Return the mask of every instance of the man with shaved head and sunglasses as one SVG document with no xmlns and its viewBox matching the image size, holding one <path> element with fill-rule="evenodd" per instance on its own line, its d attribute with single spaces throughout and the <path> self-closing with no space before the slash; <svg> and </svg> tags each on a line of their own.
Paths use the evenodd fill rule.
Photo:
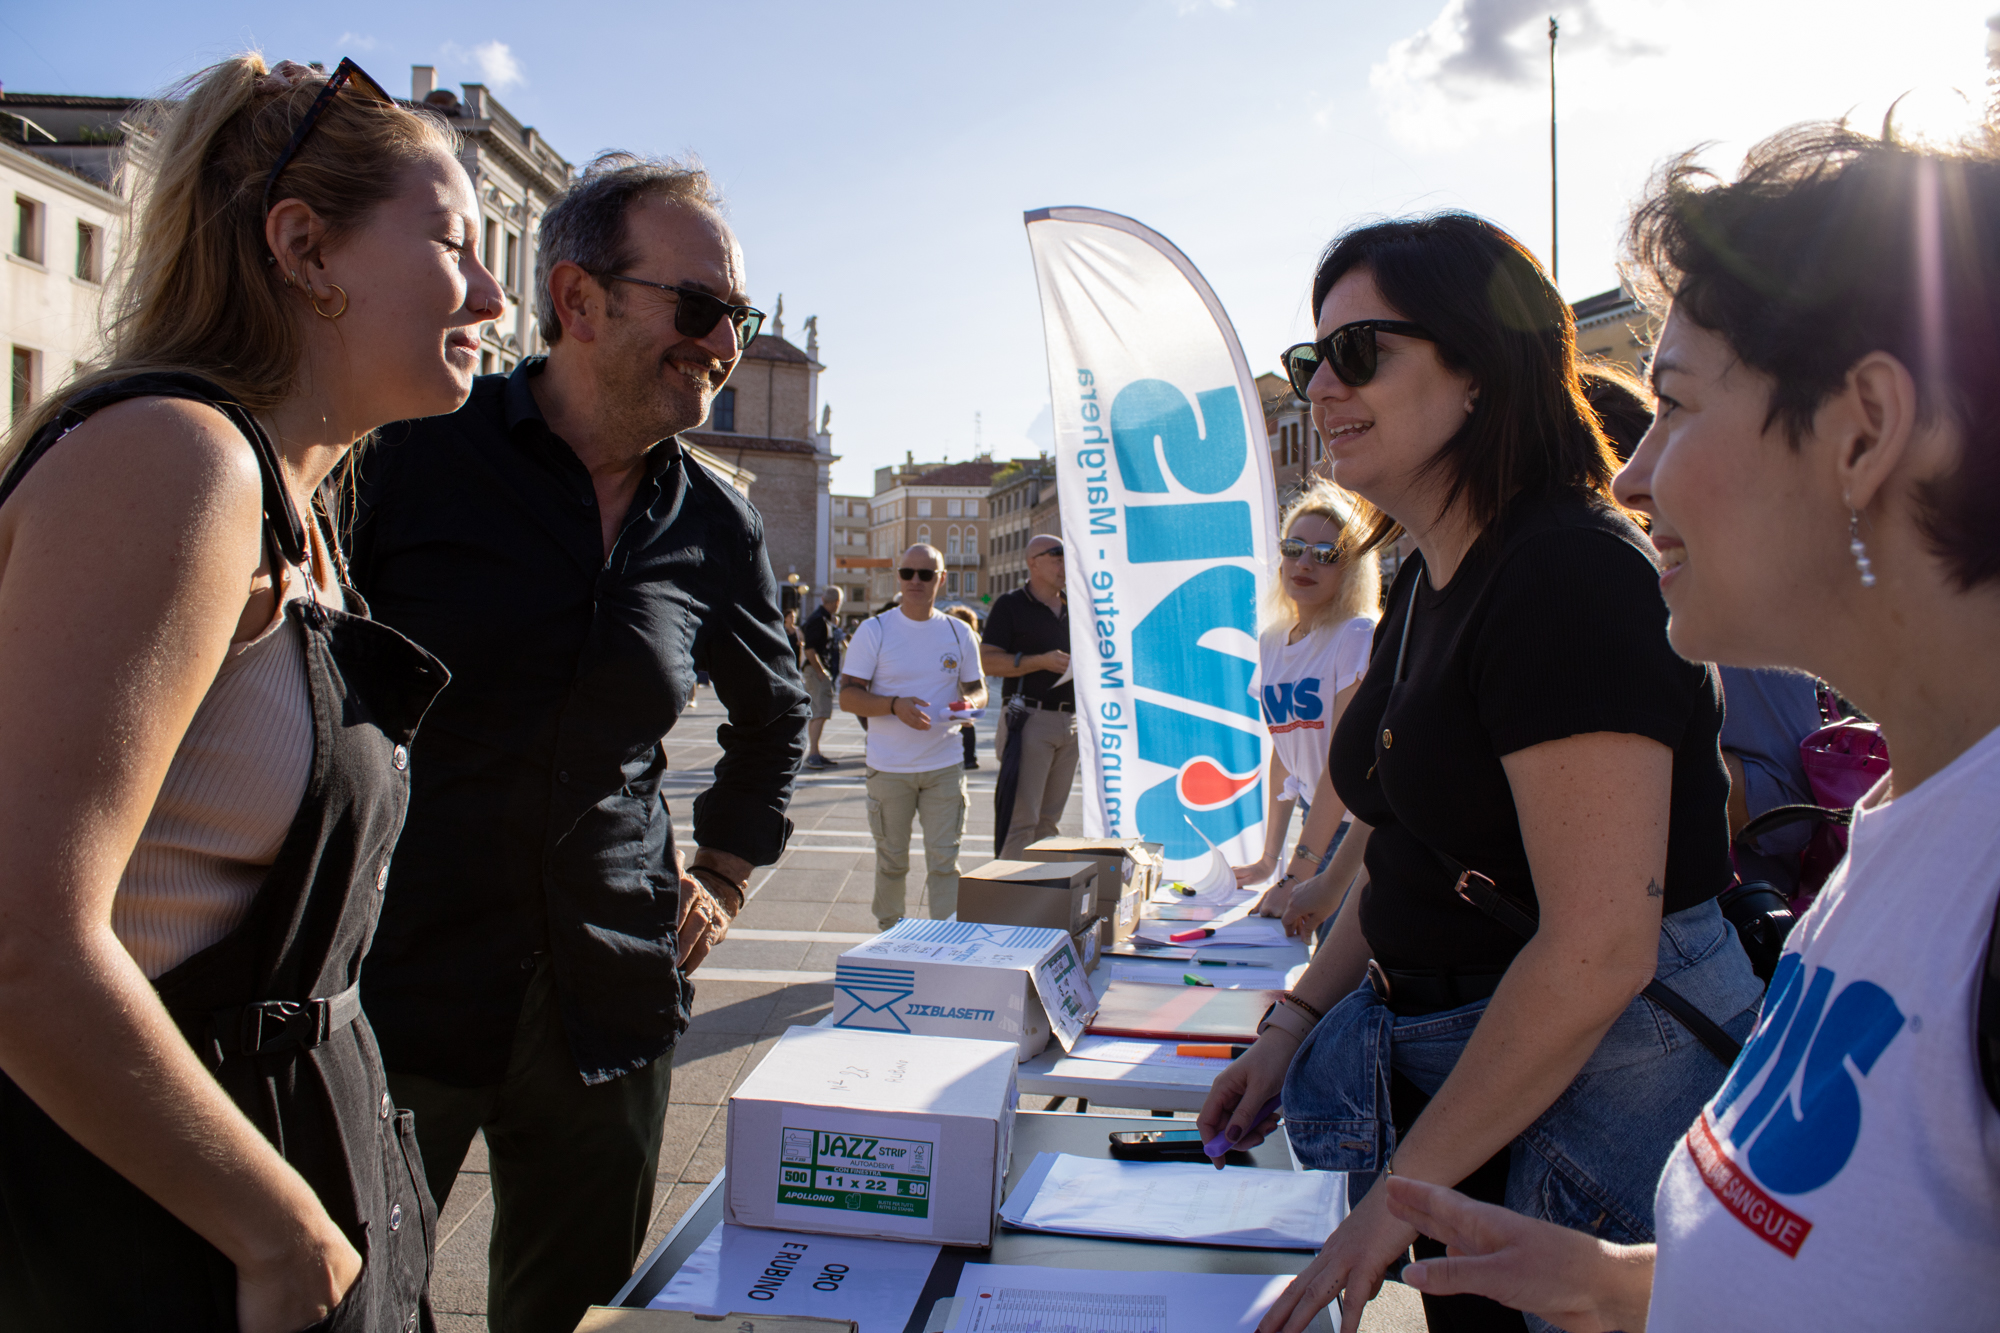
<svg viewBox="0 0 2000 1333">
<path fill-rule="evenodd" d="M 867 816 L 877 855 L 872 906 L 879 927 L 886 931 L 905 914 L 911 826 L 920 817 L 924 833 L 929 916 L 940 920 L 955 913 L 958 884 L 957 858 L 969 804 L 957 729 L 951 725 L 954 706 L 982 708 L 986 697 L 977 644 L 966 624 L 935 609 L 945 561 L 936 547 L 920 543 L 905 550 L 897 567 L 899 602 L 859 626 L 843 658 L 839 700 L 842 710 L 873 721 L 866 731 Z"/>
<path fill-rule="evenodd" d="M 474 1136 L 483 1131 L 494 1191 L 488 1318 L 496 1333 L 567 1330 L 627 1278 L 650 1224 L 674 1043 L 688 1023 L 691 973 L 743 903 L 750 870 L 778 859 L 791 829 L 786 815 L 809 708 L 781 615 L 759 515 L 733 488 L 690 459 L 674 437 L 698 425 L 764 319 L 748 302 L 742 254 L 699 167 L 606 153 L 542 219 L 536 312 L 550 353 L 478 381 L 458 413 L 390 427 L 362 468 L 353 541 L 355 582 L 379 618 L 434 651 L 452 674 L 410 756 L 412 796 L 362 987 L 397 1103 L 412 1109 L 432 1192 L 442 1208 Z M 727 715 L 711 787 L 692 804 L 695 851 L 685 874 L 665 804 L 663 739 L 689 703 L 698 670 L 707 671 Z"/>
</svg>

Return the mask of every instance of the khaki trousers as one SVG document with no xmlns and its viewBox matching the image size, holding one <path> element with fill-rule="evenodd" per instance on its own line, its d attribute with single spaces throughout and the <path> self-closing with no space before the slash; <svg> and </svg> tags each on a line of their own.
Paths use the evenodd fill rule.
<svg viewBox="0 0 2000 1333">
<path fill-rule="evenodd" d="M 1051 710 L 1030 710 L 1023 727 L 1019 775 L 1012 815 L 1000 859 L 1019 859 L 1023 850 L 1036 841 L 1055 835 L 1080 761 L 1075 714 Z M 1004 708 L 996 735 L 996 756 L 1004 756 L 1008 738 Z"/>
<path fill-rule="evenodd" d="M 886 929 L 905 914 L 910 836 L 913 819 L 921 819 L 925 841 L 926 883 L 930 918 L 943 919 L 955 913 L 958 884 L 958 855 L 969 804 L 962 763 L 955 762 L 946 767 L 912 774 L 865 769 L 868 819 L 876 854 L 873 909 L 879 928 Z"/>
</svg>

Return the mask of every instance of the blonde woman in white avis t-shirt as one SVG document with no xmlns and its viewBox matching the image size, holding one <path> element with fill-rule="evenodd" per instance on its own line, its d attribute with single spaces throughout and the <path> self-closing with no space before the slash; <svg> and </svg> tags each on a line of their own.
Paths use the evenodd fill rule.
<svg viewBox="0 0 2000 1333">
<path fill-rule="evenodd" d="M 1668 1159 L 1655 1198 L 1656 1245 L 1614 1246 L 1399 1176 L 1388 1182 L 1391 1211 L 1451 1248 L 1449 1257 L 1410 1265 L 1403 1278 L 1426 1293 L 1478 1292 L 1577 1332 L 1704 1333 L 1714 1329 L 1983 1331 L 2000 1323 L 2000 1117 L 1983 1086 L 1974 1031 L 1988 937 L 2000 888 L 2000 564 L 2000 387 L 1990 369 L 2000 354 L 2000 157 L 1920 151 L 1819 125 L 1753 148 L 1737 184 L 1706 187 L 1683 160 L 1633 226 L 1637 261 L 1674 295 L 1652 366 L 1660 414 L 1615 485 L 1618 500 L 1652 515 L 1674 648 L 1689 659 L 1817 673 L 1880 723 L 1895 769 L 1858 804 L 1848 856 L 1788 938 L 1750 1042 Z M 1820 281 L 1829 254 L 1843 255 L 1841 288 Z"/>
<path fill-rule="evenodd" d="M 1345 810 L 1327 778 L 1329 744 L 1333 729 L 1366 668 L 1380 600 L 1380 570 L 1372 556 L 1354 560 L 1341 556 L 1342 539 L 1352 512 L 1351 502 L 1330 482 L 1317 478 L 1288 506 L 1280 526 L 1280 567 L 1269 626 L 1260 637 L 1260 665 L 1251 687 L 1273 740 L 1264 854 L 1258 862 L 1235 868 L 1238 884 L 1261 884 L 1283 865 L 1283 874 L 1259 905 L 1264 916 L 1286 916 L 1296 887 L 1319 874 L 1343 825 Z M 1295 802 L 1306 808 L 1299 841 L 1288 856 L 1285 847 Z M 1322 911 L 1302 923 L 1307 930 L 1326 914 Z"/>
</svg>

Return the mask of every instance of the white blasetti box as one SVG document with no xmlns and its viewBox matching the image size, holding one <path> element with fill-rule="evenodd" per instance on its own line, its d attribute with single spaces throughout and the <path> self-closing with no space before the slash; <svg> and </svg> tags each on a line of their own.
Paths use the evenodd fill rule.
<svg viewBox="0 0 2000 1333">
<path fill-rule="evenodd" d="M 842 954 L 836 965 L 833 1028 L 1012 1041 L 1024 1060 L 1046 1048 L 1052 1029 L 1065 1050 L 1071 1047 L 1097 1009 L 1097 1001 L 1072 938 L 1065 930 L 959 921 L 905 920 L 877 937 Z"/>
<path fill-rule="evenodd" d="M 731 1223 L 796 1231 L 974 1246 L 990 1245 L 1009 1158 L 1016 1097 L 1014 1043 L 796 1027 L 789 1029 L 730 1099 L 727 1114 L 725 1216 Z"/>
</svg>

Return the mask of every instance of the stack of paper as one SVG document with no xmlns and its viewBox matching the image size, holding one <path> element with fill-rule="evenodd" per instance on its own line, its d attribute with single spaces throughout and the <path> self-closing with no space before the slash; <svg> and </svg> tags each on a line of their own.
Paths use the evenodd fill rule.
<svg viewBox="0 0 2000 1333">
<path fill-rule="evenodd" d="M 1268 1009 L 1281 998 L 1281 991 L 1260 989 L 1234 989 L 1113 981 L 1106 987 L 1088 1032 L 1095 1035 L 1195 1042 L 1254 1042 L 1258 1024 Z"/>
<path fill-rule="evenodd" d="M 956 1333 L 1250 1333 L 1291 1280 L 1289 1275 L 1193 1273 L 1165 1271 L 1116 1271 L 967 1263 L 963 1267 L 957 1292 Z"/>
<path fill-rule="evenodd" d="M 861 1333 L 902 1333 L 940 1251 L 936 1245 L 758 1229 L 719 1224 L 650 1303 L 650 1308 L 683 1310 L 718 1316 L 743 1309 L 752 1300 L 759 1313 L 853 1320 Z"/>
<path fill-rule="evenodd" d="M 1211 945 L 1270 947 L 1283 947 L 1294 942 L 1285 935 L 1281 919 L 1249 915 L 1257 899 L 1248 896 L 1244 900 L 1204 921 L 1175 920 L 1153 917 L 1142 920 L 1134 932 L 1136 938 L 1163 944 L 1177 943 L 1170 937 L 1198 929 L 1207 932 L 1190 941 L 1177 941 L 1200 947 Z"/>
<path fill-rule="evenodd" d="M 1130 1162 L 1041 1153 L 1001 1209 L 1002 1221 L 1017 1229 L 1136 1240 L 1278 1249 L 1318 1250 L 1347 1211 L 1345 1174 L 1232 1168 L 1217 1171 L 1209 1164 Z"/>
</svg>

